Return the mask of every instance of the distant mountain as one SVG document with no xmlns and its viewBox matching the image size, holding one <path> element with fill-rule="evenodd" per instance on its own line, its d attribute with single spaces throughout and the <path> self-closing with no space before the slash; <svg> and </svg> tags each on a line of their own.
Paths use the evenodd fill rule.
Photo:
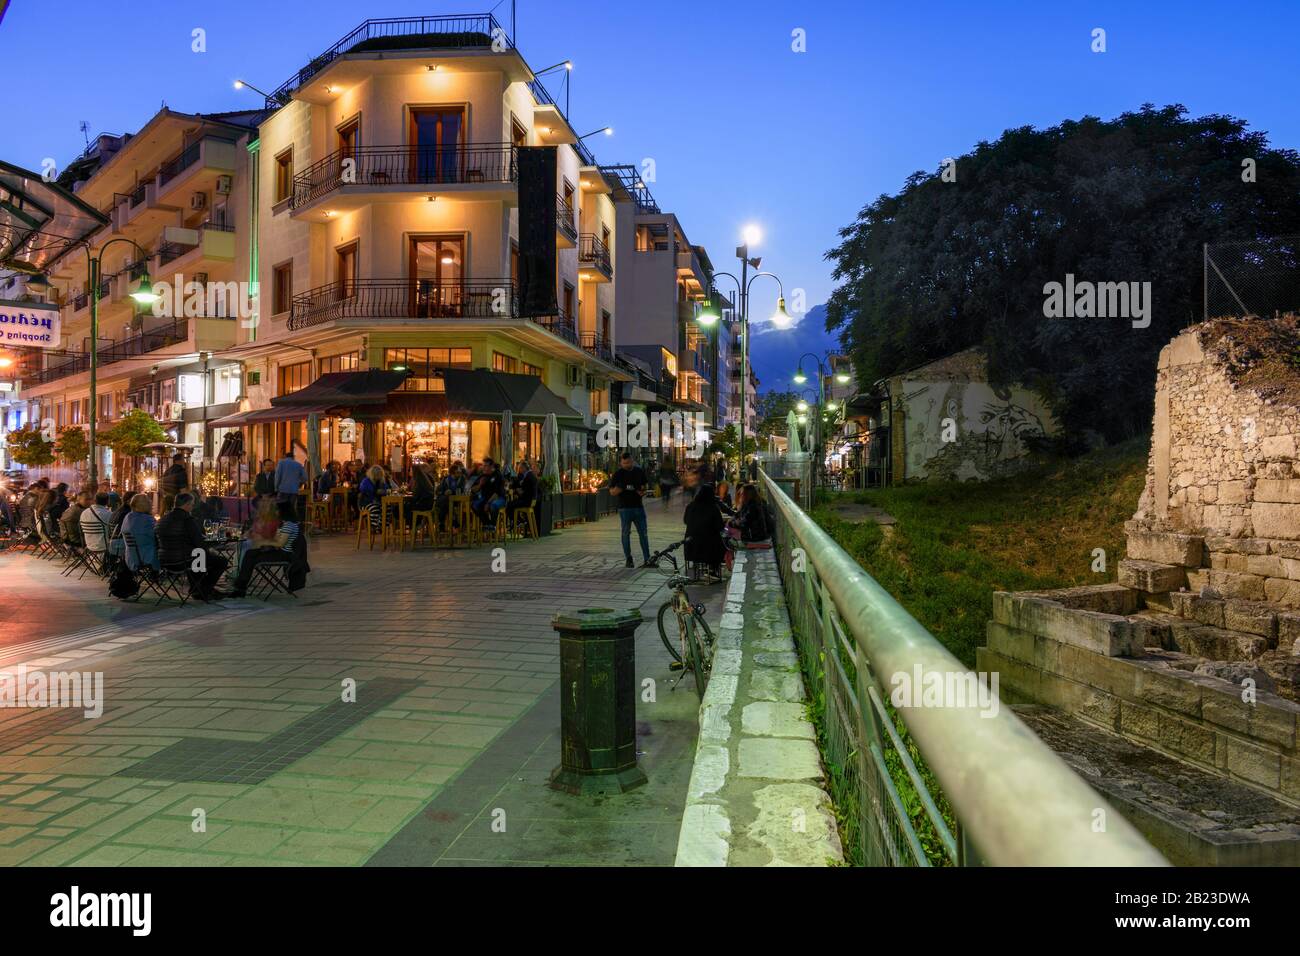
<svg viewBox="0 0 1300 956">
<path fill-rule="evenodd" d="M 754 324 L 750 347 L 750 360 L 759 379 L 759 392 L 791 390 L 799 388 L 792 380 L 800 356 L 810 352 L 822 358 L 828 351 L 835 352 L 841 349 L 836 335 L 825 331 L 826 306 L 821 304 L 810 308 L 790 329 L 778 330 L 768 323 Z M 804 369 L 813 383 L 812 364 L 808 359 Z"/>
</svg>

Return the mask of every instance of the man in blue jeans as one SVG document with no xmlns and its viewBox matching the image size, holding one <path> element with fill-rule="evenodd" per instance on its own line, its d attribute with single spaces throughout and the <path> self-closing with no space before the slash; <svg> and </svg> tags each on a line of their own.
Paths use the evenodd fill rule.
<svg viewBox="0 0 1300 956">
<path fill-rule="evenodd" d="M 625 452 L 621 457 L 619 468 L 610 479 L 610 491 L 618 498 L 621 529 L 621 539 L 627 568 L 634 567 L 631 549 L 630 533 L 632 524 L 636 526 L 643 556 L 643 567 L 647 564 L 649 559 L 648 530 L 643 498 L 647 485 L 647 478 L 643 469 L 635 464 L 630 453 Z"/>
</svg>

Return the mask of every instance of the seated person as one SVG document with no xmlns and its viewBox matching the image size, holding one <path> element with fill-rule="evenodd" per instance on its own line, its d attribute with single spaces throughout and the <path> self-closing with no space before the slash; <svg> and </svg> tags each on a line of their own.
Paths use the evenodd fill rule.
<svg viewBox="0 0 1300 956">
<path fill-rule="evenodd" d="M 513 524 L 515 512 L 532 507 L 537 497 L 538 482 L 536 474 L 532 469 L 529 462 L 525 459 L 519 463 L 519 471 L 514 483 L 516 491 L 514 498 L 507 503 L 507 517 L 509 522 Z"/>
<path fill-rule="evenodd" d="M 63 541 L 68 545 L 75 548 L 81 548 L 86 547 L 81 525 L 81 513 L 93 504 L 94 499 L 90 491 L 83 491 L 76 495 L 72 503 L 60 519 L 60 530 Z"/>
<path fill-rule="evenodd" d="M 196 504 L 195 497 L 191 492 L 183 491 L 176 496 L 172 510 L 157 522 L 155 531 L 160 565 L 171 570 L 186 570 L 192 593 L 204 600 L 226 596 L 217 590 L 217 585 L 229 564 L 225 557 L 207 550 L 204 534 L 198 521 L 193 514 Z"/>
<path fill-rule="evenodd" d="M 736 516 L 728 522 L 730 528 L 735 529 L 743 543 L 766 542 L 771 534 L 765 509 L 758 495 L 756 487 L 750 483 L 741 487 L 738 501 L 739 505 Z"/>
<path fill-rule="evenodd" d="M 505 483 L 497 466 L 491 457 L 484 457 L 483 467 L 471 491 L 471 508 L 486 527 L 495 523 L 497 513 L 506 503 Z"/>
<path fill-rule="evenodd" d="M 437 487 L 435 498 L 435 509 L 439 525 L 445 524 L 450 506 L 450 496 L 466 495 L 466 479 L 464 465 L 459 461 L 455 461 L 451 465 L 447 474 L 442 478 Z"/>
<path fill-rule="evenodd" d="M 296 510 L 290 502 L 280 502 L 277 507 L 279 525 L 272 540 L 255 537 L 252 541 L 252 546 L 243 554 L 231 594 L 234 598 L 244 596 L 258 564 L 284 562 L 292 565 L 296 562 L 306 563 L 301 560 L 300 549 L 302 544 L 300 527 L 296 515 Z M 297 590 L 304 585 L 295 582 L 296 577 L 305 583 L 300 574 L 290 571 L 290 590 Z M 254 523 L 254 535 L 258 532 L 257 522 Z"/>
<path fill-rule="evenodd" d="M 125 557 L 128 569 L 138 571 L 147 566 L 157 570 L 160 566 L 158 558 L 155 533 L 157 523 L 152 513 L 152 500 L 149 495 L 137 494 L 131 501 L 131 510 L 122 521 L 122 532 L 124 539 L 129 535 L 134 543 L 134 548 L 128 544 L 125 550 Z M 90 533 L 87 528 L 87 540 L 90 541 Z"/>
<path fill-rule="evenodd" d="M 684 518 L 687 539 L 684 548 L 684 555 L 687 561 L 695 562 L 706 566 L 712 574 L 719 577 L 726 552 L 723 540 L 724 522 L 712 484 L 700 484 L 694 497 L 685 509 Z"/>
<path fill-rule="evenodd" d="M 93 504 L 82 511 L 79 517 L 83 542 L 87 549 L 98 554 L 104 553 L 107 549 L 108 534 L 113 517 L 108 507 L 109 495 L 101 491 L 95 495 Z"/>
<path fill-rule="evenodd" d="M 436 495 L 436 481 L 430 464 L 422 462 L 414 465 L 412 469 L 413 485 L 413 497 L 407 508 L 408 522 L 413 513 L 419 511 L 429 511 L 433 510 Z"/>
<path fill-rule="evenodd" d="M 358 505 L 361 511 L 368 513 L 371 527 L 377 533 L 382 526 L 381 499 L 391 493 L 392 487 L 382 467 L 376 465 L 371 467 L 362 480 L 358 489 Z"/>
</svg>

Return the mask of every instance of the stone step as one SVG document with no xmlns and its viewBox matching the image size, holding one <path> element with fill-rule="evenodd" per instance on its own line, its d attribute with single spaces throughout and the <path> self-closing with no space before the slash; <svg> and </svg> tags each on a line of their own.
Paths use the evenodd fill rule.
<svg viewBox="0 0 1300 956">
<path fill-rule="evenodd" d="M 1172 863 L 1183 866 L 1300 866 L 1300 810 L 1239 782 L 1201 770 L 1052 708 L 1033 705 L 1015 707 L 1016 714 L 1047 744 L 1143 834 Z"/>
</svg>

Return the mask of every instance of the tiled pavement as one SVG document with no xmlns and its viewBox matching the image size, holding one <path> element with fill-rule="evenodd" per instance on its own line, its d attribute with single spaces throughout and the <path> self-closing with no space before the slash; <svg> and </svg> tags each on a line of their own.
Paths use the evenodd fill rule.
<svg viewBox="0 0 1300 956">
<path fill-rule="evenodd" d="M 653 621 L 665 578 L 655 571 L 624 571 L 613 518 L 507 546 L 505 572 L 492 571 L 492 548 L 412 553 L 356 552 L 348 536 L 317 539 L 309 588 L 298 597 L 151 612 L 113 602 L 97 582 L 60 579 L 54 566 L 22 555 L 0 555 L 7 582 L 23 581 L 25 610 L 21 634 L 0 618 L 0 666 L 104 671 L 105 714 L 94 720 L 66 710 L 0 710 L 0 864 L 193 865 L 349 864 L 410 865 L 672 863 L 694 748 L 698 702 L 689 677 L 675 693 Z M 638 674 L 654 680 L 655 701 L 638 701 L 638 741 L 649 784 L 621 797 L 578 798 L 548 790 L 544 782 L 558 760 L 558 643 L 549 623 L 554 612 L 593 606 L 642 607 L 648 621 L 637 634 Z M 680 512 L 650 507 L 651 547 L 662 547 L 681 535 Z M 721 588 L 696 595 L 720 611 Z M 356 703 L 341 702 L 345 685 L 355 682 Z"/>
</svg>

